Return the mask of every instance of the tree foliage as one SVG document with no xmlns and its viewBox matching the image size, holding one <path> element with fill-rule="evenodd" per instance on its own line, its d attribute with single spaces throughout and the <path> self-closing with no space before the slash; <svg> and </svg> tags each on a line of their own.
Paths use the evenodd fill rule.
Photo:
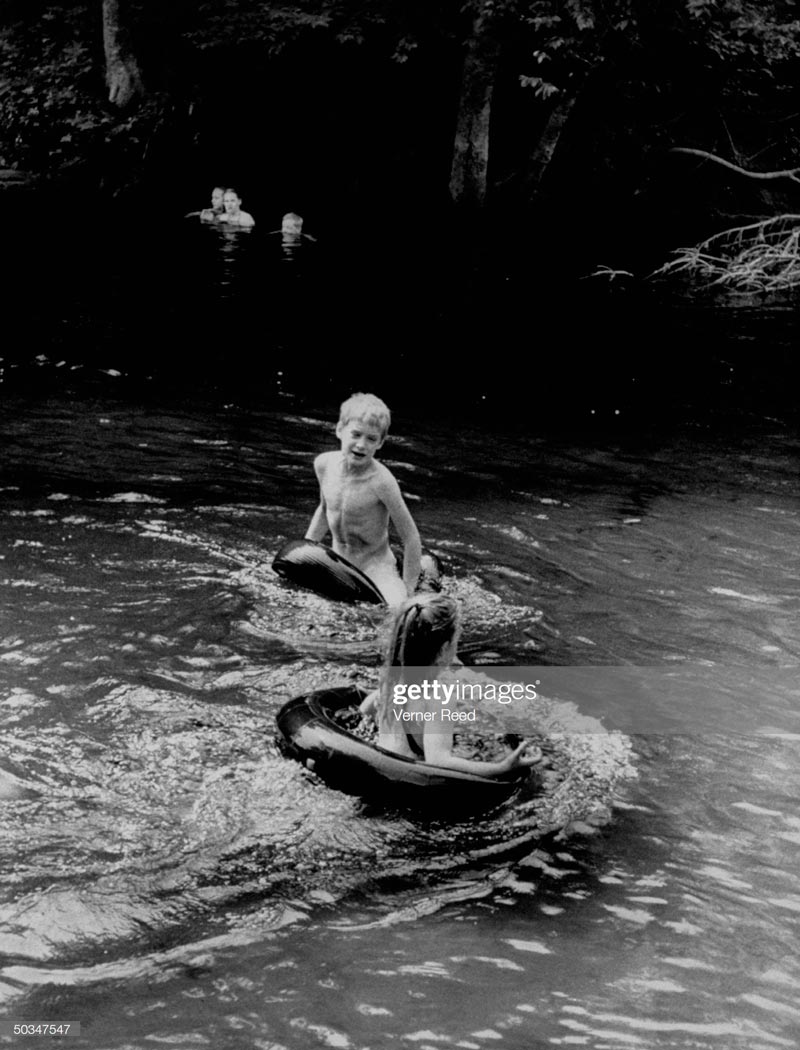
<svg viewBox="0 0 800 1050">
<path fill-rule="evenodd" d="M 100 7 L 81 5 L 48 5 L 40 9 L 34 26 L 22 18 L 5 26 L 0 35 L 0 165 L 47 174 L 69 170 L 113 155 L 125 168 L 141 163 L 155 126 L 163 116 L 165 98 L 155 95 L 134 111 L 121 116 L 106 104 L 103 74 Z"/>
<path fill-rule="evenodd" d="M 424 3 L 420 0 L 385 0 L 362 3 L 351 0 L 297 0 L 293 3 L 268 3 L 263 0 L 203 0 L 183 26 L 186 39 L 201 51 L 232 47 L 258 49 L 273 56 L 303 42 L 321 38 L 346 47 L 367 45 L 384 54 L 387 50 L 394 60 L 402 63 L 431 37 L 444 32 L 447 22 L 457 16 L 461 5 L 452 1 Z"/>
<path fill-rule="evenodd" d="M 614 169 L 621 163 L 618 155 L 678 145 L 710 150 L 741 164 L 768 150 L 767 165 L 789 167 L 796 154 L 797 71 L 800 60 L 800 24 L 795 3 L 788 0 L 385 0 L 173 0 L 131 0 L 133 42 L 150 93 L 129 111 L 115 112 L 105 97 L 100 0 L 0 0 L 6 23 L 0 34 L 0 161 L 6 165 L 51 172 L 104 156 L 123 158 L 125 165 L 146 163 L 148 144 L 169 108 L 166 92 L 192 106 L 196 68 L 222 70 L 235 61 L 256 69 L 285 54 L 311 74 L 320 52 L 367 55 L 375 65 L 400 66 L 412 78 L 416 69 L 437 62 L 441 54 L 468 54 L 476 24 L 489 38 L 499 80 L 513 84 L 521 101 L 508 106 L 509 94 L 491 96 L 491 137 L 526 142 L 509 163 L 530 163 L 536 152 L 536 136 L 550 135 L 547 155 L 571 141 L 574 154 Z M 452 124 L 436 132 L 452 139 L 458 108 L 458 82 L 448 67 L 435 89 L 452 111 Z"/>
</svg>

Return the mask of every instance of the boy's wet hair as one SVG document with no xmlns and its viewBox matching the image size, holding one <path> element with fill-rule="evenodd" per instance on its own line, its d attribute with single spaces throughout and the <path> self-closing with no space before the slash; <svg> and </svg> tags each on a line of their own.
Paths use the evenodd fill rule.
<svg viewBox="0 0 800 1050">
<path fill-rule="evenodd" d="M 345 425 L 352 420 L 359 420 L 376 425 L 380 429 L 382 437 L 387 434 L 391 421 L 391 414 L 389 409 L 383 401 L 375 395 L 368 393 L 357 392 L 342 403 L 340 410 L 339 425 Z"/>
</svg>

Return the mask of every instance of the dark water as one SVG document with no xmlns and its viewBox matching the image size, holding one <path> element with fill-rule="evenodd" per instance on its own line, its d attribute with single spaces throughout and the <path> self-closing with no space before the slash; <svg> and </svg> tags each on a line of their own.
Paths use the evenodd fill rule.
<svg viewBox="0 0 800 1050">
<path fill-rule="evenodd" d="M 537 324 L 536 290 L 494 271 L 491 299 L 476 315 L 472 293 L 420 249 L 414 279 L 380 253 L 332 265 L 329 253 L 286 258 L 270 240 L 220 241 L 194 228 L 163 235 L 144 271 L 111 234 L 70 274 L 65 243 L 55 237 L 40 285 L 49 291 L 27 326 L 13 326 L 4 363 L 0 537 L 2 738 L 0 756 L 4 1020 L 80 1021 L 82 1047 L 522 1047 L 793 1048 L 800 1033 L 798 739 L 798 438 L 787 387 L 774 368 L 793 348 L 794 312 L 654 307 L 651 326 L 642 299 L 584 300 L 580 325 L 564 299 L 547 304 L 562 326 Z M 376 387 L 398 411 L 383 457 L 398 477 L 427 543 L 439 552 L 468 614 L 463 648 L 470 660 L 597 668 L 592 715 L 621 713 L 603 669 L 654 667 L 647 702 L 664 724 L 632 736 L 639 780 L 618 780 L 613 820 L 592 834 L 547 835 L 542 810 L 522 800 L 489 819 L 450 828 L 359 806 L 280 758 L 272 742 L 275 710 L 302 686 L 376 676 L 375 616 L 286 590 L 268 568 L 280 541 L 303 530 L 315 502 L 310 458 L 332 444 L 332 411 L 353 386 Z M 603 737 L 577 735 L 570 815 L 602 784 Z M 619 333 L 619 347 L 593 350 L 591 330 Z M 25 262 L 37 253 L 23 240 L 15 280 L 23 303 Z M 460 356 L 480 343 L 485 351 L 482 371 Z M 666 357 L 667 332 L 686 334 Z"/>
</svg>

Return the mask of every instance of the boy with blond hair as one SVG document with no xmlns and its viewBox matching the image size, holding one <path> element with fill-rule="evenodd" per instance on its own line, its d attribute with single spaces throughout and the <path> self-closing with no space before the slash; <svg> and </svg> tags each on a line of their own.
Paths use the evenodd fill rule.
<svg viewBox="0 0 800 1050">
<path fill-rule="evenodd" d="M 371 394 L 355 393 L 342 404 L 336 434 L 340 442 L 340 450 L 323 453 L 315 458 L 314 468 L 320 487 L 320 501 L 306 533 L 306 539 L 321 541 L 330 529 L 335 552 L 349 560 L 373 581 L 391 607 L 397 605 L 414 592 L 420 573 L 421 542 L 418 531 L 392 473 L 373 458 L 383 444 L 391 421 L 390 411 L 383 401 Z M 389 524 L 391 520 L 402 542 L 404 551 L 402 577 L 398 573 L 397 563 L 389 545 Z"/>
</svg>

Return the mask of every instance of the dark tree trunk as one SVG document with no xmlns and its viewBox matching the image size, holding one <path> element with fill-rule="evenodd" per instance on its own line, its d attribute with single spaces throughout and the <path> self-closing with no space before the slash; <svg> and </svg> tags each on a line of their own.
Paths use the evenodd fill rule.
<svg viewBox="0 0 800 1050">
<path fill-rule="evenodd" d="M 536 195 L 547 169 L 551 162 L 578 97 L 576 93 L 560 98 L 551 111 L 549 117 L 529 160 L 525 180 L 526 195 L 531 198 Z"/>
<path fill-rule="evenodd" d="M 481 13 L 474 19 L 470 38 L 467 44 L 462 73 L 460 98 L 450 177 L 450 196 L 457 205 L 482 206 L 486 200 L 489 156 L 489 138 L 492 96 L 498 60 L 498 46 L 487 16 Z"/>
<path fill-rule="evenodd" d="M 552 161 L 576 104 L 584 94 L 595 73 L 602 65 L 604 61 L 603 56 L 596 56 L 592 62 L 587 64 L 579 75 L 570 78 L 569 93 L 565 93 L 556 100 L 547 120 L 544 128 L 529 158 L 524 184 L 529 198 L 535 198 L 539 190 L 548 168 Z"/>
<path fill-rule="evenodd" d="M 109 101 L 119 108 L 125 107 L 136 97 L 144 94 L 144 87 L 137 59 L 133 49 L 130 36 L 125 19 L 125 0 L 102 0 L 103 34 L 106 68 L 106 81 L 109 93 Z"/>
</svg>

